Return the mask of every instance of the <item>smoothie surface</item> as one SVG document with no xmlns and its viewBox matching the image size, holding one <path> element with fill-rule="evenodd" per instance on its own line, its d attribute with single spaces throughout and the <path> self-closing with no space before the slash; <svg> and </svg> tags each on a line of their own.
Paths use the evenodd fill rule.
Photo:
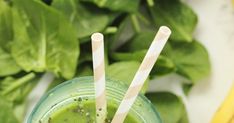
<svg viewBox="0 0 234 123">
<path fill-rule="evenodd" d="M 49 118 L 48 123 L 95 123 L 95 119 L 96 115 L 95 110 L 95 104 L 94 100 L 83 99 L 79 98 L 74 100 L 74 103 L 72 103 L 66 106 L 61 107 L 61 108 L 53 113 L 52 114 Z M 114 105 L 110 104 L 108 104 L 108 115 L 106 121 L 106 123 L 111 123 L 111 120 L 113 116 L 117 109 L 118 108 Z M 143 123 L 139 118 L 130 114 L 127 116 L 124 123 Z"/>
</svg>

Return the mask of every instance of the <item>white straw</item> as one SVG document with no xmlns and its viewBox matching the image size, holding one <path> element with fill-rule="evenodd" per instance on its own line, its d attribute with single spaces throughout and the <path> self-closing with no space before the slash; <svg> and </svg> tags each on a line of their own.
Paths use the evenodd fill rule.
<svg viewBox="0 0 234 123">
<path fill-rule="evenodd" d="M 95 92 L 96 104 L 96 122 L 99 123 L 104 123 L 106 118 L 107 112 L 107 106 L 105 88 L 105 72 L 104 55 L 104 38 L 102 34 L 100 33 L 94 33 L 91 37 L 92 41 L 92 45 L 93 61 L 94 79 Z"/>
<path fill-rule="evenodd" d="M 153 67 L 157 59 L 161 52 L 169 37 L 171 33 L 170 29 L 168 27 L 164 26 L 161 26 L 159 30 L 154 39 L 147 53 L 138 70 L 134 77 L 134 78 L 122 101 L 112 121 L 112 123 L 123 123 L 130 109 L 137 97 L 144 83 Z"/>
</svg>

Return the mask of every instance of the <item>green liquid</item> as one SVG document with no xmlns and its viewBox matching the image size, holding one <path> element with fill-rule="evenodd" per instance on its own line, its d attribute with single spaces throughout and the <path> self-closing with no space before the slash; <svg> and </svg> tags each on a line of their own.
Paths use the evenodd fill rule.
<svg viewBox="0 0 234 123">
<path fill-rule="evenodd" d="M 75 102 L 70 104 L 69 104 L 60 108 L 51 115 L 48 121 L 48 123 L 95 123 L 96 114 L 95 111 L 95 104 L 94 100 L 90 100 L 86 99 L 82 100 L 83 99 L 78 99 L 73 101 Z M 108 107 L 108 115 L 106 121 L 106 123 L 111 123 L 111 121 L 116 110 L 117 109 L 115 105 L 109 104 Z M 132 114 L 128 114 L 128 115 L 126 118 L 124 123 L 142 123 L 142 121 L 138 118 L 135 116 L 130 115 Z"/>
<path fill-rule="evenodd" d="M 44 96 L 41 99 L 37 105 L 32 112 L 30 116 L 27 121 L 27 123 L 95 123 L 96 118 L 95 97 L 93 77 L 82 77 L 80 78 L 76 78 L 72 80 L 66 82 L 58 86 L 51 90 Z M 144 96 L 140 94 L 137 98 L 129 112 L 126 118 L 124 123 L 162 123 L 159 116 L 150 102 Z M 118 81 L 107 79 L 106 82 L 106 92 L 108 108 L 107 109 L 107 116 L 106 123 L 111 122 L 112 119 L 124 95 L 127 90 L 127 86 Z"/>
</svg>

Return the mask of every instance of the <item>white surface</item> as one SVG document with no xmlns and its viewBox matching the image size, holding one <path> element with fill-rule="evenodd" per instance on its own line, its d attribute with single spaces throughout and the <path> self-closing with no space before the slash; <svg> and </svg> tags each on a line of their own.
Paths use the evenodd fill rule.
<svg viewBox="0 0 234 123">
<path fill-rule="evenodd" d="M 212 73 L 210 77 L 196 85 L 192 90 L 189 96 L 187 101 L 188 101 L 187 105 L 189 112 L 189 117 L 192 123 L 209 123 L 214 113 L 225 97 L 229 90 L 234 80 L 234 13 L 234 9 L 231 5 L 231 0 L 190 0 L 189 3 L 199 15 L 199 21 L 197 30 L 194 35 L 206 46 L 210 54 L 210 58 L 212 63 Z"/>
<path fill-rule="evenodd" d="M 172 91 L 183 97 L 188 111 L 189 119 L 191 123 L 209 123 L 213 115 L 225 97 L 234 81 L 234 9 L 231 5 L 231 0 L 187 0 L 187 2 L 194 10 L 198 14 L 199 18 L 199 22 L 196 30 L 194 34 L 196 38 L 204 44 L 207 49 L 209 53 L 212 66 L 212 71 L 211 75 L 194 86 L 188 96 L 188 97 L 184 96 L 181 90 L 180 81 L 176 75 L 169 75 L 169 78 L 160 78 L 156 80 L 150 84 L 150 91 L 155 90 L 159 91 L 162 90 L 167 90 Z"/>
</svg>

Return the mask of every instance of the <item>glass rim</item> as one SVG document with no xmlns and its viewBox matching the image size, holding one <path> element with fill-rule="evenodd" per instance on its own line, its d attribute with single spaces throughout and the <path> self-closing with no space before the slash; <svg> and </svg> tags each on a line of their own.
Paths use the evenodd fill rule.
<svg viewBox="0 0 234 123">
<path fill-rule="evenodd" d="M 86 81 L 84 80 L 88 81 L 92 80 L 93 82 L 93 76 L 85 76 L 83 77 L 77 77 L 70 80 L 64 82 L 58 85 L 51 89 L 42 96 L 41 98 L 35 106 L 27 119 L 27 123 L 32 123 L 34 115 L 36 115 L 37 112 L 41 105 L 50 95 L 51 94 L 55 92 L 61 88 L 62 88 L 69 85 L 69 84 L 74 83 L 81 81 Z M 153 113 L 156 115 L 157 119 L 159 122 L 159 123 L 163 122 L 162 121 L 159 114 L 156 110 L 155 106 L 153 106 L 153 105 L 147 97 L 146 97 L 141 93 L 140 93 L 137 98 L 138 101 L 138 98 L 145 102 L 145 104 L 148 104 Z M 115 83 L 121 86 L 125 86 L 126 87 L 125 90 L 127 90 L 128 86 L 125 85 L 128 85 L 123 82 L 109 78 L 107 77 L 106 81 L 107 83 L 111 83 L 111 84 Z M 120 91 L 122 91 L 118 88 L 114 88 L 116 89 Z M 51 109 L 47 109 L 48 112 Z M 113 88 L 111 85 L 110 88 Z M 132 107 L 131 110 L 134 110 Z M 108 86 L 108 84 L 105 85 Z M 121 98 L 120 101 L 122 100 Z M 133 111 L 136 112 L 138 111 Z"/>
</svg>

